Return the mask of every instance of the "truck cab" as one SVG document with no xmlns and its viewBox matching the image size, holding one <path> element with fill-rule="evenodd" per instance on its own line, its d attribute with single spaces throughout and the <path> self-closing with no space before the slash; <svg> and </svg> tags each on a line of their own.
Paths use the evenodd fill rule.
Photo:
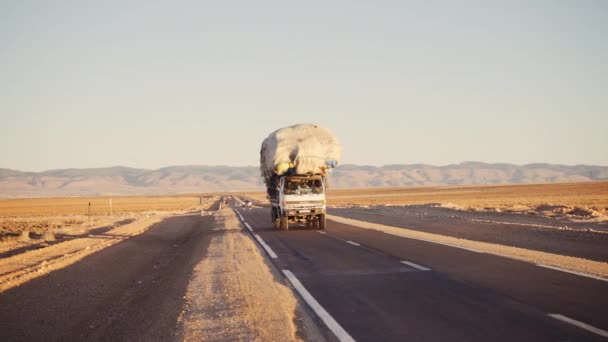
<svg viewBox="0 0 608 342">
<path fill-rule="evenodd" d="M 290 222 L 303 222 L 309 227 L 324 229 L 326 225 L 325 178 L 321 175 L 292 175 L 280 177 L 274 197 L 270 197 L 272 208 L 272 220 L 276 229 L 288 230 Z"/>
</svg>

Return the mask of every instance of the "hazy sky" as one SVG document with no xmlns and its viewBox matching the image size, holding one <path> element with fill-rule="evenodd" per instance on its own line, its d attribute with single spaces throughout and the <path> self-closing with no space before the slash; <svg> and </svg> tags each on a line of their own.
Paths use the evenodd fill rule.
<svg viewBox="0 0 608 342">
<path fill-rule="evenodd" d="M 524 163 L 537 162 L 608 165 L 608 1 L 323 1 L 5 1 L 0 2 L 0 167 L 34 171 L 72 167 L 97 167 L 119 165 L 148 168 L 180 164 L 257 165 L 261 140 L 276 128 L 301 122 L 320 123 L 336 133 L 344 148 L 343 163 L 370 164 L 423 163 L 439 165 L 468 161 Z"/>
</svg>

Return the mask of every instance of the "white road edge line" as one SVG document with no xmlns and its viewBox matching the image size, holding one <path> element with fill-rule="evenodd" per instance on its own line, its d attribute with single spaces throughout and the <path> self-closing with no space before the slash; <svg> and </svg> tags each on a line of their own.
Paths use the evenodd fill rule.
<svg viewBox="0 0 608 342">
<path fill-rule="evenodd" d="M 253 232 L 252 227 L 246 222 L 244 222 L 245 225 L 250 232 Z"/>
<path fill-rule="evenodd" d="M 254 234 L 254 235 L 256 239 L 262 246 L 264 248 L 271 258 L 275 259 L 278 257 L 274 252 L 262 239 L 258 234 Z"/>
<path fill-rule="evenodd" d="M 549 316 L 562 321 L 570 324 L 599 335 L 608 338 L 608 331 L 603 330 L 573 319 L 567 317 L 560 314 L 548 314 L 548 316 Z"/>
<path fill-rule="evenodd" d="M 313 310 L 317 315 L 341 342 L 353 342 L 355 341 L 340 325 L 316 300 L 306 289 L 296 277 L 293 273 L 288 270 L 281 270 L 288 279 L 296 290 L 305 301 Z"/>
<path fill-rule="evenodd" d="M 401 234 L 390 232 L 385 231 L 377 228 L 373 228 L 365 227 L 360 224 L 356 222 L 355 223 L 349 222 L 341 222 L 349 225 L 365 229 L 373 230 L 400 237 L 410 239 L 422 241 L 456 248 L 465 250 L 477 253 L 485 253 L 485 252 L 474 249 L 446 243 L 439 242 L 428 239 L 412 237 Z M 353 220 L 348 218 L 337 216 L 333 216 L 338 219 L 337 222 L 340 222 L 340 218 L 341 219 Z M 393 228 L 398 228 L 397 226 Z M 331 219 L 331 217 L 327 219 Z"/>
<path fill-rule="evenodd" d="M 541 267 L 555 270 L 573 274 L 590 278 L 603 281 L 608 281 L 608 279 L 586 273 L 569 270 L 554 266 L 547 265 L 543 264 L 535 264 L 540 267 Z"/>
<path fill-rule="evenodd" d="M 355 246 L 360 246 L 360 244 L 349 240 L 345 240 L 345 242 Z"/>
<path fill-rule="evenodd" d="M 323 231 L 317 231 L 318 233 L 326 235 L 327 233 Z"/>
<path fill-rule="evenodd" d="M 439 242 L 426 239 L 420 238 L 411 237 L 389 232 L 384 232 L 387 234 L 415 240 L 423 241 L 436 244 L 452 247 L 469 251 L 477 253 L 484 253 L 484 252 L 477 250 L 465 247 L 454 245 L 452 244 Z"/>
<path fill-rule="evenodd" d="M 412 262 L 406 261 L 399 261 L 404 264 L 405 264 L 422 271 L 429 271 L 432 269 L 422 266 L 421 266 Z"/>
</svg>

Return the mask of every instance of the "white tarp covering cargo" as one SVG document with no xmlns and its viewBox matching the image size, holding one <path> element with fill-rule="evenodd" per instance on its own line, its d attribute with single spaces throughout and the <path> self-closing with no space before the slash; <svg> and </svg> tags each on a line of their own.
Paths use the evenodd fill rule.
<svg viewBox="0 0 608 342">
<path fill-rule="evenodd" d="M 299 124 L 279 129 L 270 134 L 262 143 L 260 154 L 260 167 L 262 175 L 268 185 L 271 178 L 287 173 L 302 174 L 326 174 L 328 170 L 334 167 L 339 163 L 341 155 L 341 147 L 333 134 L 328 130 L 317 125 L 309 124 Z"/>
</svg>

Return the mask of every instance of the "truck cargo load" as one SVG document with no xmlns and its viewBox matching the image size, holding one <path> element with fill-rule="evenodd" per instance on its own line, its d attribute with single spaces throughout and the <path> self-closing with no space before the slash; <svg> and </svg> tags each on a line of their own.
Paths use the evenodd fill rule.
<svg viewBox="0 0 608 342">
<path fill-rule="evenodd" d="M 275 130 L 262 143 L 260 154 L 260 171 L 266 185 L 268 197 L 271 205 L 271 219 L 276 229 L 288 230 L 290 222 L 305 223 L 308 228 L 326 229 L 326 200 L 325 196 L 326 182 L 326 174 L 339 163 L 341 155 L 341 148 L 335 136 L 328 130 L 317 125 L 309 124 L 300 124 Z"/>
<path fill-rule="evenodd" d="M 299 124 L 279 129 L 271 133 L 262 143 L 260 154 L 260 169 L 267 188 L 274 188 L 276 184 L 276 177 L 286 174 L 296 174 L 300 175 L 311 174 L 324 175 L 339 163 L 341 155 L 341 147 L 336 138 L 328 129 L 312 124 Z"/>
</svg>

